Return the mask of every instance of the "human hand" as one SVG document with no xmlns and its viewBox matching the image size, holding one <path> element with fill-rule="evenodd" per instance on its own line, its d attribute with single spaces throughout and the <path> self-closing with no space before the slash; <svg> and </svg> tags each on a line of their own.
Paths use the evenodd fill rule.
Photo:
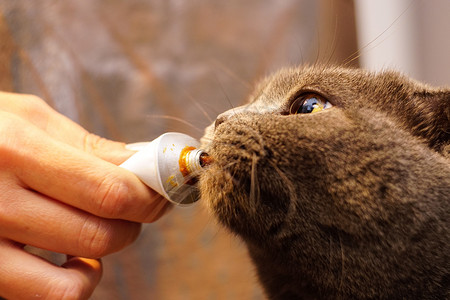
<svg viewBox="0 0 450 300">
<path fill-rule="evenodd" d="M 169 205 L 167 201 L 140 182 L 138 178 L 128 171 L 116 166 L 128 158 L 133 152 L 125 149 L 124 144 L 103 139 L 91 134 L 67 118 L 54 111 L 43 101 L 35 96 L 4 93 L 0 93 L 0 296 L 8 298 L 88 298 L 99 281 L 102 270 L 100 257 L 119 250 L 134 241 L 140 231 L 140 222 L 153 222 L 163 215 Z M 24 244 L 69 255 L 70 259 L 60 267 L 50 263 L 23 250 Z"/>
</svg>

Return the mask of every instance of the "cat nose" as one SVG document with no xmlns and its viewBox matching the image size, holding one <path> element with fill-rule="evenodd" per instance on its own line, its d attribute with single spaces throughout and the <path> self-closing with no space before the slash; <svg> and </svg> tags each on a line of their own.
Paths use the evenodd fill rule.
<svg viewBox="0 0 450 300">
<path fill-rule="evenodd" d="M 231 117 L 238 114 L 242 113 L 248 110 L 248 107 L 245 105 L 241 106 L 239 106 L 226 111 L 220 114 L 216 119 L 214 125 L 214 129 L 215 129 L 221 124 L 226 121 Z"/>
</svg>

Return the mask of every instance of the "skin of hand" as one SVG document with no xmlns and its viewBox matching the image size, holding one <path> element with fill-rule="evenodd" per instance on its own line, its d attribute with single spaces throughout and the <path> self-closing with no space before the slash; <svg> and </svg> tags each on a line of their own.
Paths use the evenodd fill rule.
<svg viewBox="0 0 450 300">
<path fill-rule="evenodd" d="M 52 109 L 40 98 L 34 96 L 0 92 L 0 296 L 10 299 L 36 298 L 65 299 L 81 299 L 89 297 L 100 280 L 102 272 L 101 257 L 119 250 L 133 242 L 139 234 L 142 222 L 153 222 L 163 215 L 170 205 L 165 199 L 144 185 L 134 174 L 117 166 L 134 153 L 126 149 L 124 144 L 107 140 L 91 134 L 75 123 Z M 25 244 L 68 255 L 68 260 L 60 267 L 23 250 Z"/>
</svg>

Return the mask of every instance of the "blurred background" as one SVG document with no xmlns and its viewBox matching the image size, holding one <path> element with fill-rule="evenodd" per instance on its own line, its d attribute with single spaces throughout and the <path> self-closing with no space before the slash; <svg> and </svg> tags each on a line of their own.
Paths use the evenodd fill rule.
<svg viewBox="0 0 450 300">
<path fill-rule="evenodd" d="M 208 1 L 204 0 L 126 0 L 56 1 L 0 0 L 0 90 L 35 94 L 47 101 L 50 105 L 94 133 L 108 138 L 125 142 L 149 141 L 168 131 L 179 131 L 198 138 L 219 113 L 243 103 L 257 80 L 280 67 L 320 63 L 362 67 L 374 70 L 394 68 L 414 78 L 436 85 L 447 85 L 450 81 L 450 38 L 450 2 L 445 0 L 378 0 L 285 0 L 281 1 L 247 0 Z M 122 251 L 104 258 L 104 277 L 91 299 L 264 299 L 243 243 L 218 226 L 200 202 L 192 207 L 176 209 L 156 223 L 146 225 L 136 243 Z"/>
</svg>

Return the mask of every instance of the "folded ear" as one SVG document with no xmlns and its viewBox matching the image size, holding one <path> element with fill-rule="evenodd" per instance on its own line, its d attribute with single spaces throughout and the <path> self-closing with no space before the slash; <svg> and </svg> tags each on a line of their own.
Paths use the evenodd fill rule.
<svg viewBox="0 0 450 300">
<path fill-rule="evenodd" d="M 411 101 L 414 107 L 410 113 L 408 124 L 414 134 L 423 138 L 427 141 L 429 146 L 445 156 L 447 156 L 450 149 L 450 90 L 442 90 L 431 91 L 415 92 L 414 97 Z"/>
</svg>

